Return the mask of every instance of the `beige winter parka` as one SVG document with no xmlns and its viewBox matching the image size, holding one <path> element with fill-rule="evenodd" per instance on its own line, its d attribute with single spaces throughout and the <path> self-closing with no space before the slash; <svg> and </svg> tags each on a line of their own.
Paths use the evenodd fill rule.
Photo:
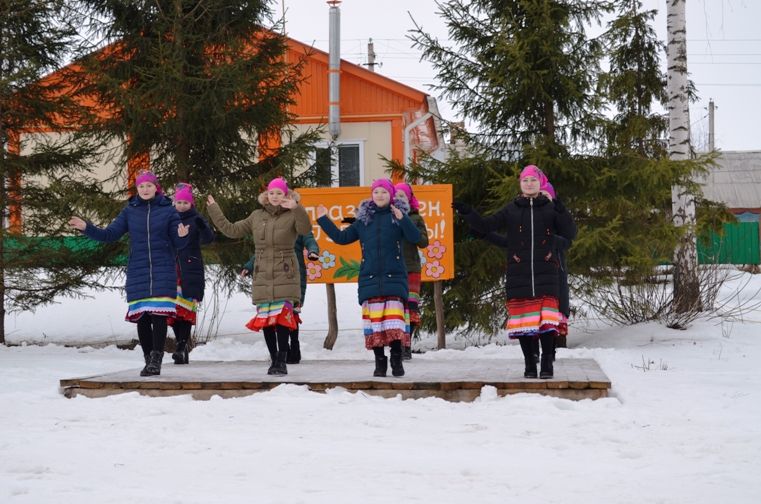
<svg viewBox="0 0 761 504">
<path fill-rule="evenodd" d="M 308 234 L 312 227 L 308 215 L 300 204 L 291 210 L 269 204 L 266 192 L 259 194 L 258 200 L 264 208 L 255 210 L 245 219 L 232 223 L 226 218 L 218 204 L 212 204 L 207 207 L 210 218 L 216 227 L 225 235 L 231 238 L 241 238 L 250 233 L 253 237 L 256 253 L 255 269 L 252 274 L 253 287 L 252 292 L 252 302 L 258 304 L 283 300 L 288 300 L 295 304 L 299 302 L 301 294 L 299 265 L 294 250 L 294 245 L 298 235 Z M 298 193 L 291 191 L 295 200 L 300 201 Z"/>
</svg>

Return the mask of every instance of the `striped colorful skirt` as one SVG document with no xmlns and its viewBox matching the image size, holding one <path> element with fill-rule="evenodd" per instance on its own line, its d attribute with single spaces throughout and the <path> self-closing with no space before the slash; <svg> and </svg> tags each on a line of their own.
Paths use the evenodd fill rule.
<svg viewBox="0 0 761 504">
<path fill-rule="evenodd" d="M 175 320 L 182 320 L 188 322 L 192 325 L 196 325 L 196 319 L 198 303 L 194 298 L 187 298 L 182 295 L 182 290 L 180 282 L 178 278 L 177 296 L 176 301 L 176 312 Z"/>
<path fill-rule="evenodd" d="M 362 315 L 366 349 L 387 346 L 393 341 L 398 340 L 404 344 L 409 337 L 409 314 L 405 308 L 405 304 L 402 298 L 391 296 L 381 296 L 368 299 L 362 303 Z"/>
<path fill-rule="evenodd" d="M 550 331 L 557 331 L 561 319 L 561 315 L 557 298 L 552 296 L 541 296 L 543 297 L 516 299 L 508 300 L 507 305 L 508 314 L 507 329 L 509 338 L 528 337 L 535 337 Z"/>
<path fill-rule="evenodd" d="M 286 327 L 292 330 L 297 328 L 299 322 L 298 317 L 295 313 L 293 304 L 287 300 L 261 303 L 256 305 L 257 313 L 245 326 L 252 331 L 258 331 L 262 328 L 279 325 Z"/>
<path fill-rule="evenodd" d="M 176 299 L 169 297 L 152 297 L 135 300 L 128 303 L 128 311 L 125 317 L 126 321 L 135 323 L 141 318 L 143 314 L 160 315 L 170 317 L 176 316 Z"/>
<path fill-rule="evenodd" d="M 407 304 L 407 307 L 409 311 L 410 324 L 419 324 L 420 320 L 420 313 L 419 308 L 421 284 L 421 272 L 410 272 L 408 275 L 408 288 L 409 292 Z"/>
</svg>

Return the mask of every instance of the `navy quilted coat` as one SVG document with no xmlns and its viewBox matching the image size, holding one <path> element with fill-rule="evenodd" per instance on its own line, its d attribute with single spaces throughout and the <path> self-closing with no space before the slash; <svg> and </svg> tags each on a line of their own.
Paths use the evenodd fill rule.
<svg viewBox="0 0 761 504">
<path fill-rule="evenodd" d="M 162 195 L 158 195 L 150 200 L 144 200 L 137 196 L 132 197 L 116 219 L 103 229 L 88 222 L 83 234 L 96 241 L 111 242 L 119 240 L 124 234 L 129 233 L 129 258 L 127 267 L 126 290 L 128 302 L 151 297 L 176 297 L 177 285 L 176 262 L 176 250 L 184 248 L 187 243 L 187 237 L 181 238 L 177 235 L 180 218 L 170 199 Z"/>
<path fill-rule="evenodd" d="M 187 211 L 178 213 L 182 223 L 189 226 L 188 243 L 185 248 L 178 250 L 177 257 L 177 263 L 180 269 L 180 273 L 183 297 L 201 301 L 204 296 L 205 277 L 204 272 L 204 265 L 201 253 L 201 245 L 211 243 L 215 238 L 215 234 L 205 219 L 197 212 L 195 206 Z"/>
<path fill-rule="evenodd" d="M 397 221 L 388 205 L 380 209 L 370 200 L 365 200 L 360 204 L 356 220 L 347 229 L 339 230 L 327 215 L 320 218 L 316 221 L 336 244 L 348 244 L 359 240 L 362 250 L 362 258 L 358 282 L 358 300 L 360 304 L 372 297 L 385 296 L 398 296 L 406 302 L 408 295 L 408 282 L 406 265 L 402 250 L 404 240 L 416 244 L 420 239 L 420 232 L 406 213 L 409 209 L 408 205 L 397 199 L 394 204 L 404 212 L 402 220 Z"/>
</svg>

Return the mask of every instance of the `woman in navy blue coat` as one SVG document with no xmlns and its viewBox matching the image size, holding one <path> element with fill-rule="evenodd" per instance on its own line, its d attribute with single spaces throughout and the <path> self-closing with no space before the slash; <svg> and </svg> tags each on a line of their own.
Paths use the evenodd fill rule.
<svg viewBox="0 0 761 504">
<path fill-rule="evenodd" d="M 167 317 L 173 317 L 176 313 L 177 276 L 175 259 L 177 250 L 186 247 L 189 226 L 183 225 L 170 199 L 163 194 L 156 177 L 152 172 L 144 171 L 136 179 L 137 195 L 132 197 L 114 221 L 105 228 L 100 228 L 77 217 L 72 217 L 68 224 L 96 241 L 111 242 L 119 240 L 124 234 L 129 233 L 129 257 L 127 269 L 126 290 L 128 309 L 126 320 L 137 323 L 139 340 L 143 349 L 146 364 L 140 376 L 159 375 L 164 352 L 167 329 Z"/>
<path fill-rule="evenodd" d="M 177 313 L 175 318 L 170 320 L 176 338 L 176 349 L 172 356 L 175 364 L 189 364 L 190 338 L 192 326 L 196 324 L 196 318 L 198 303 L 203 300 L 205 283 L 205 275 L 201 249 L 201 245 L 211 243 L 216 237 L 208 222 L 196 211 L 191 184 L 181 183 L 176 186 L 174 198 L 174 205 L 183 224 L 189 226 L 188 243 L 186 247 L 177 251 L 177 271 L 178 275 L 177 296 Z"/>
<path fill-rule="evenodd" d="M 408 277 L 402 248 L 403 240 L 415 243 L 420 239 L 420 232 L 407 214 L 409 210 L 409 203 L 403 198 L 395 199 L 396 189 L 389 179 L 379 179 L 372 183 L 372 198 L 361 202 L 356 215 L 356 219 L 347 229 L 339 230 L 327 216 L 327 210 L 322 204 L 317 208 L 318 224 L 336 244 L 348 244 L 359 240 L 362 250 L 362 259 L 359 275 L 358 299 L 362 307 L 365 342 L 366 348 L 374 351 L 376 364 L 374 376 L 386 376 L 388 361 L 384 352 L 384 346 L 389 345 L 392 371 L 393 376 L 404 376 L 404 369 L 402 363 L 402 343 L 409 320 L 405 305 L 408 295 Z"/>
</svg>

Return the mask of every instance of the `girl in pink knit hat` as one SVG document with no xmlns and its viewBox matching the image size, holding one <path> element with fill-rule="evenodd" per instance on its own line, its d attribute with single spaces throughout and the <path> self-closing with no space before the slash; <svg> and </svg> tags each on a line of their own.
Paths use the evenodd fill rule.
<svg viewBox="0 0 761 504">
<path fill-rule="evenodd" d="M 116 218 L 105 229 L 76 217 L 71 217 L 69 225 L 94 240 L 105 242 L 115 242 L 125 234 L 129 234 L 129 254 L 125 286 L 128 308 L 125 320 L 136 323 L 139 340 L 144 354 L 145 366 L 140 372 L 141 376 L 159 375 L 164 354 L 168 318 L 176 316 L 176 294 L 177 288 L 176 251 L 185 248 L 190 227 L 182 223 L 170 199 L 163 194 L 156 175 L 148 170 L 138 174 L 135 181 L 137 194 L 131 198 Z"/>
<path fill-rule="evenodd" d="M 294 249 L 297 238 L 310 232 L 312 228 L 310 220 L 303 206 L 299 203 L 300 195 L 289 188 L 285 179 L 278 177 L 269 182 L 267 190 L 259 195 L 258 200 L 262 207 L 253 211 L 248 217 L 234 222 L 228 220 L 212 196 L 208 196 L 208 211 L 212 221 L 221 232 L 231 238 L 241 238 L 252 235 L 256 252 L 256 259 L 252 279 L 252 299 L 257 313 L 245 326 L 252 331 L 262 331 L 271 357 L 271 365 L 268 370 L 268 375 L 286 375 L 290 333 L 298 327 L 295 307 L 301 299 L 301 286 L 299 266 Z"/>
<path fill-rule="evenodd" d="M 188 364 L 191 345 L 190 337 L 192 328 L 196 323 L 196 316 L 199 303 L 203 300 L 205 287 L 205 272 L 201 249 L 201 245 L 211 243 L 216 236 L 208 223 L 197 211 L 194 203 L 193 188 L 189 183 L 179 183 L 175 186 L 174 205 L 183 224 L 189 226 L 188 244 L 185 248 L 177 252 L 177 272 L 178 278 L 177 287 L 176 316 L 169 320 L 175 335 L 176 349 L 172 356 L 175 364 Z"/>
<path fill-rule="evenodd" d="M 343 245 L 360 241 L 362 257 L 358 281 L 358 301 L 362 308 L 365 348 L 374 352 L 375 358 L 374 377 L 386 377 L 389 359 L 385 354 L 385 347 L 390 346 L 390 363 L 393 377 L 402 377 L 405 373 L 402 361 L 403 344 L 409 319 L 405 306 L 408 298 L 408 281 L 407 270 L 402 252 L 402 242 L 418 243 L 421 233 L 408 216 L 409 204 L 406 199 L 396 197 L 396 190 L 390 179 L 379 179 L 374 181 L 370 189 L 370 198 L 363 200 L 358 206 L 355 221 L 347 228 L 340 231 L 327 214 L 326 206 L 320 205 L 317 209 L 317 223 L 336 244 Z"/>
<path fill-rule="evenodd" d="M 561 273 L 560 260 L 556 251 L 556 236 L 569 241 L 576 236 L 576 227 L 570 214 L 559 204 L 540 192 L 549 180 L 536 165 L 528 165 L 521 171 L 520 180 L 521 194 L 492 216 L 482 217 L 467 205 L 459 202 L 452 203 L 455 209 L 475 231 L 483 235 L 502 230 L 506 231 L 504 242 L 507 257 L 506 282 L 508 318 L 506 329 L 510 338 L 519 340 L 524 357 L 525 365 L 524 377 L 548 379 L 554 376 L 553 362 L 555 341 L 561 319 L 559 308 L 559 277 Z M 538 339 L 542 343 L 541 370 L 537 373 L 534 351 Z"/>
<path fill-rule="evenodd" d="M 418 249 L 425 249 L 429 245 L 428 231 L 424 220 L 419 212 L 419 203 L 410 185 L 404 182 L 395 184 L 397 194 L 407 200 L 410 206 L 409 217 L 418 229 L 420 233 L 420 239 L 415 243 L 404 241 L 402 249 L 408 275 L 408 284 L 409 292 L 407 302 L 407 309 L 409 313 L 409 328 L 405 335 L 403 359 L 408 360 L 412 358 L 412 340 L 420 323 L 420 312 L 419 308 L 421 281 L 421 262 Z"/>
</svg>

